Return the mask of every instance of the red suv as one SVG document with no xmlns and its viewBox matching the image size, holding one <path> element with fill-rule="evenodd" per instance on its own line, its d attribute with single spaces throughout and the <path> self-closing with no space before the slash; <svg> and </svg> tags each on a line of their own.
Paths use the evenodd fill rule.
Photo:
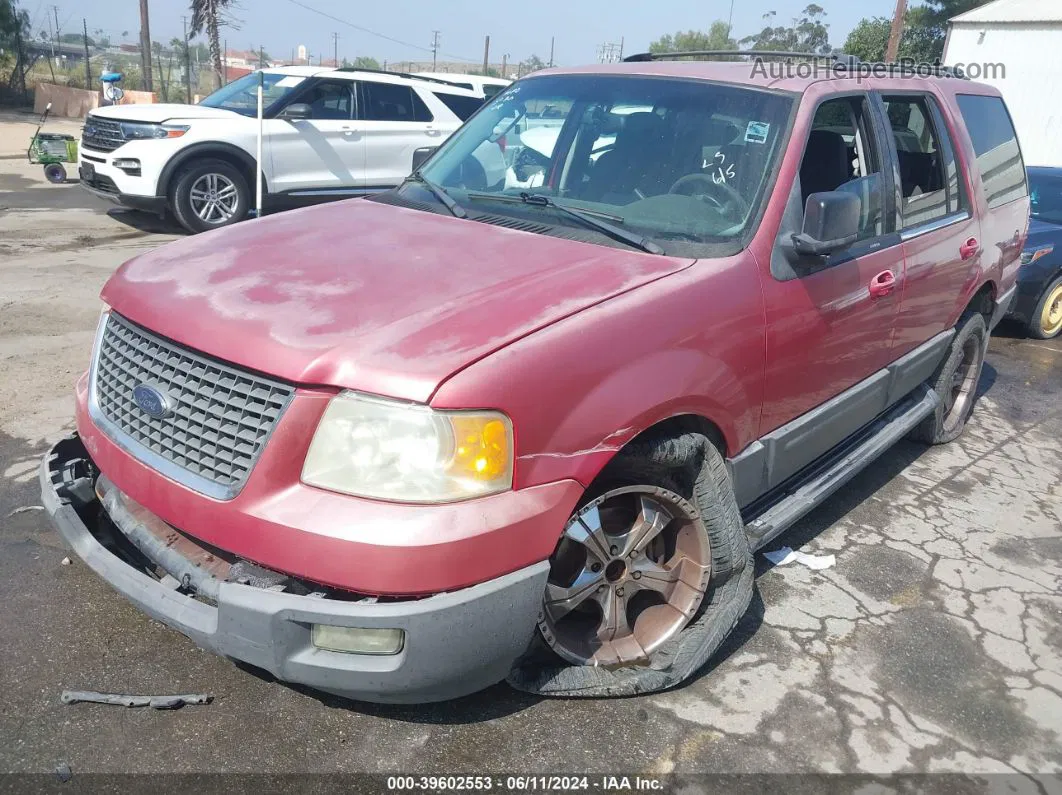
<svg viewBox="0 0 1062 795">
<path fill-rule="evenodd" d="M 77 384 L 77 433 L 51 450 L 40 468 L 45 503 L 59 532 L 87 564 L 142 609 L 207 648 L 321 690 L 370 701 L 430 701 L 466 694 L 503 679 L 539 694 L 622 695 L 673 686 L 702 667 L 746 610 L 753 590 L 753 555 L 902 437 L 944 443 L 959 435 L 972 409 L 989 333 L 1012 299 L 1030 212 L 1024 167 L 1010 117 L 997 91 L 941 70 L 929 78 L 887 68 L 866 72 L 850 60 L 789 76 L 759 64 L 645 59 L 624 64 L 544 71 L 513 85 L 476 114 L 398 189 L 378 197 L 292 212 L 174 243 L 126 263 L 108 282 L 90 370 Z"/>
</svg>

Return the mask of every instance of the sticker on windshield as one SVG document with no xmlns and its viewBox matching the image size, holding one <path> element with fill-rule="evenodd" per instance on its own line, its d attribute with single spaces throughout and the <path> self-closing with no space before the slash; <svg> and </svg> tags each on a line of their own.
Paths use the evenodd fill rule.
<svg viewBox="0 0 1062 795">
<path fill-rule="evenodd" d="M 275 84 L 275 87 L 284 88 L 291 88 L 297 86 L 306 79 L 302 76 L 285 76 Z"/>
<path fill-rule="evenodd" d="M 767 142 L 771 124 L 757 121 L 749 121 L 745 136 L 745 141 L 749 143 L 764 144 Z"/>
</svg>

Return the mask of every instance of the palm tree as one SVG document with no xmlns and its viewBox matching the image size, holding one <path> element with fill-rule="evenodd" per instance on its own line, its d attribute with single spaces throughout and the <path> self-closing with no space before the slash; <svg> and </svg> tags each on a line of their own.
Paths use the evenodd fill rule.
<svg viewBox="0 0 1062 795">
<path fill-rule="evenodd" d="M 219 32 L 219 27 L 222 22 L 226 9 L 233 4 L 233 0 L 191 0 L 191 12 L 192 16 L 189 35 L 194 36 L 206 31 L 212 65 L 220 87 L 222 83 L 222 56 Z"/>
</svg>

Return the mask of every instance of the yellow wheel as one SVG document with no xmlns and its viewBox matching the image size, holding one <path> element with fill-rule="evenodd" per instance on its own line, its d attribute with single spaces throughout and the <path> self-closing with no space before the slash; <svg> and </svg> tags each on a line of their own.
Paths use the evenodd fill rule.
<svg viewBox="0 0 1062 795">
<path fill-rule="evenodd" d="M 1062 276 L 1049 285 L 1034 312 L 1030 330 L 1033 336 L 1042 339 L 1051 339 L 1062 333 Z"/>
</svg>

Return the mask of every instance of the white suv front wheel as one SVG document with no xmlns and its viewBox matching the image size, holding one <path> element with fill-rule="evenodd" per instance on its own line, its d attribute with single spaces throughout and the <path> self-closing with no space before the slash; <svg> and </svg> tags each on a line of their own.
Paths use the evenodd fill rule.
<svg viewBox="0 0 1062 795">
<path fill-rule="evenodd" d="M 238 168 L 225 161 L 211 159 L 195 161 L 185 168 L 176 179 L 171 196 L 173 212 L 179 223 L 192 233 L 197 233 L 226 226 L 244 219 L 250 208 L 250 192 L 246 179 Z"/>
</svg>

